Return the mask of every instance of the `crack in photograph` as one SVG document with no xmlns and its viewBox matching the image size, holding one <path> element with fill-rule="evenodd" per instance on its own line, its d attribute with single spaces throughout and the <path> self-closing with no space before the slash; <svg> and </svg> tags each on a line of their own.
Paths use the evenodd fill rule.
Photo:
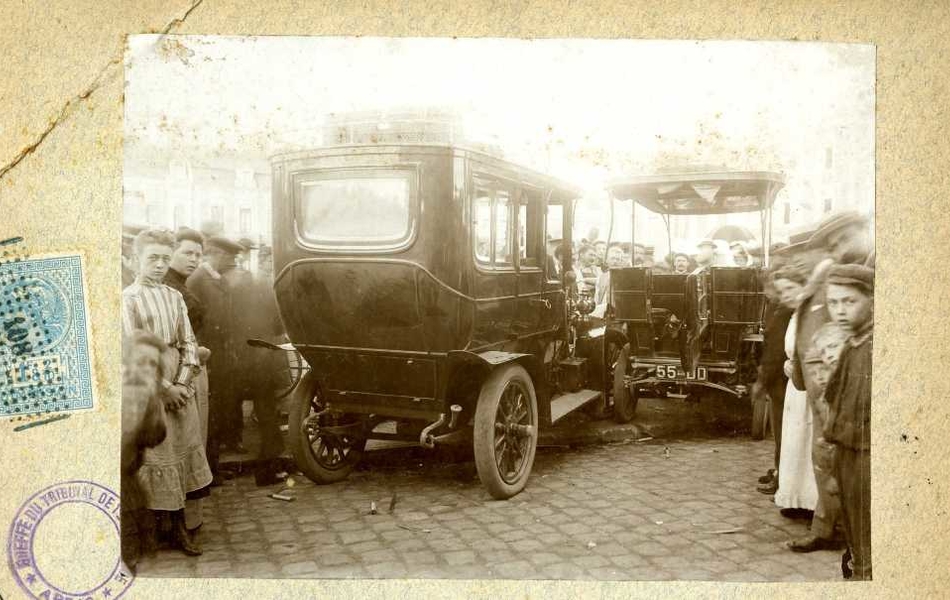
<svg viewBox="0 0 950 600">
<path fill-rule="evenodd" d="M 121 518 L 123 561 L 143 577 L 812 581 L 871 579 L 870 408 L 874 273 L 874 46 L 795 42 L 138 35 L 129 38 L 125 61 L 122 277 L 123 360 Z"/>
</svg>

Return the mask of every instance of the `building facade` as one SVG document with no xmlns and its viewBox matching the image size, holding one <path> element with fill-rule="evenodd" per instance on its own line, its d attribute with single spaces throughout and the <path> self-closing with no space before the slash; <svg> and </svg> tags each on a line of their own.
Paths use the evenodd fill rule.
<svg viewBox="0 0 950 600">
<path fill-rule="evenodd" d="M 127 165 L 124 177 L 123 220 L 126 224 L 175 229 L 183 226 L 199 229 L 206 223 L 220 223 L 224 234 L 235 239 L 248 238 L 257 243 L 271 243 L 270 170 L 266 161 L 223 159 L 198 163 L 179 157 Z"/>
</svg>

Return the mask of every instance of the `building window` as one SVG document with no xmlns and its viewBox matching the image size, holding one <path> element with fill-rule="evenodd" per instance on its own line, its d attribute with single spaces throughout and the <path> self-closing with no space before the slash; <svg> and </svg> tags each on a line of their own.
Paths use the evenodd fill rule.
<svg viewBox="0 0 950 600">
<path fill-rule="evenodd" d="M 241 233 L 249 233 L 251 230 L 251 220 L 252 214 L 251 209 L 247 208 L 241 208 L 239 215 L 239 227 Z"/>
<path fill-rule="evenodd" d="M 223 223 L 223 210 L 222 206 L 218 205 L 210 206 L 209 212 L 209 216 L 210 220 L 216 223 Z"/>
<path fill-rule="evenodd" d="M 146 211 L 146 220 L 149 225 L 157 225 L 161 224 L 162 218 L 162 207 L 160 203 L 153 202 L 148 204 Z"/>
<path fill-rule="evenodd" d="M 189 172 L 188 163 L 182 160 L 174 160 L 169 162 L 169 174 L 171 178 L 175 180 L 184 181 L 189 179 Z"/>
<path fill-rule="evenodd" d="M 174 210 L 173 218 L 174 222 L 173 225 L 175 229 L 185 226 L 185 207 L 182 205 L 175 205 Z"/>
<path fill-rule="evenodd" d="M 831 212 L 831 211 L 833 207 L 833 202 L 831 198 L 825 198 L 824 201 L 824 212 L 826 213 Z"/>
<path fill-rule="evenodd" d="M 783 220 L 785 225 L 789 225 L 791 222 L 791 205 L 787 201 L 784 205 L 784 218 Z"/>
<path fill-rule="evenodd" d="M 833 166 L 833 149 L 830 147 L 826 147 L 825 156 L 825 168 L 830 170 Z"/>
<path fill-rule="evenodd" d="M 239 188 L 250 189 L 254 189 L 256 186 L 255 177 L 255 173 L 253 169 L 237 169 L 235 175 L 235 186 Z"/>
</svg>

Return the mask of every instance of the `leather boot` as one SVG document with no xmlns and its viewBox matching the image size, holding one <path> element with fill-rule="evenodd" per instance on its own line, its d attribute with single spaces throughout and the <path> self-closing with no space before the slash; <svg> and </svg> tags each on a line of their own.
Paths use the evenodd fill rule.
<svg viewBox="0 0 950 600">
<path fill-rule="evenodd" d="M 174 533 L 177 544 L 184 554 L 191 556 L 198 556 L 202 554 L 202 550 L 196 539 L 186 528 L 183 515 L 180 510 L 174 517 L 175 522 L 174 529 Z"/>
</svg>

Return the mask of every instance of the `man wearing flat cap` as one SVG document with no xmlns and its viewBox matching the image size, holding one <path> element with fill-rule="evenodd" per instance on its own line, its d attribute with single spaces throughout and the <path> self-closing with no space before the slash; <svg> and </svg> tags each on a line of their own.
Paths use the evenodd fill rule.
<svg viewBox="0 0 950 600">
<path fill-rule="evenodd" d="M 250 271 L 250 252 L 258 248 L 251 239 L 247 237 L 243 237 L 236 241 L 242 248 L 240 252 L 236 255 L 236 260 L 238 267 L 248 271 Z"/>
<path fill-rule="evenodd" d="M 243 330 L 245 300 L 253 287 L 252 274 L 236 267 L 235 257 L 245 249 L 239 244 L 223 236 L 217 235 L 206 238 L 205 247 L 205 262 L 188 278 L 187 285 L 206 309 L 202 341 L 211 351 L 208 366 L 210 397 L 207 452 L 209 464 L 216 476 L 216 482 L 221 482 L 217 475 L 220 446 L 225 445 L 237 451 L 243 451 L 242 441 L 243 417 L 241 406 L 243 386 L 241 360 L 245 353 L 247 335 Z"/>
<path fill-rule="evenodd" d="M 827 385 L 825 396 L 828 406 L 828 415 L 823 430 L 823 437 L 835 445 L 834 470 L 840 494 L 845 535 L 851 557 L 851 570 L 853 579 L 871 580 L 870 488 L 870 428 L 873 328 L 873 304 L 874 270 L 862 265 L 834 265 L 827 274 L 826 297 L 832 320 L 849 332 L 851 337 L 845 344 L 838 359 L 837 366 Z"/>
<path fill-rule="evenodd" d="M 825 249 L 838 263 L 859 264 L 874 268 L 874 254 L 870 238 L 870 231 L 868 219 L 856 211 L 849 211 L 830 216 L 821 223 L 808 242 L 809 247 L 816 249 Z"/>
<path fill-rule="evenodd" d="M 867 230 L 867 220 L 855 211 L 831 216 L 821 223 L 806 244 L 811 250 L 822 250 L 833 256 L 816 265 L 805 288 L 802 300 L 797 310 L 797 326 L 791 380 L 797 389 L 806 391 L 806 398 L 811 411 L 813 427 L 812 446 L 812 458 L 818 490 L 818 499 L 808 536 L 789 542 L 789 548 L 796 552 L 809 552 L 840 547 L 840 538 L 836 530 L 841 526 L 840 499 L 829 492 L 836 487 L 833 471 L 834 446 L 822 437 L 826 414 L 824 387 L 812 371 L 803 367 L 815 351 L 813 340 L 816 332 L 831 320 L 825 299 L 826 280 L 829 270 L 835 263 L 859 264 L 868 261 L 870 254 L 870 237 Z"/>
</svg>

